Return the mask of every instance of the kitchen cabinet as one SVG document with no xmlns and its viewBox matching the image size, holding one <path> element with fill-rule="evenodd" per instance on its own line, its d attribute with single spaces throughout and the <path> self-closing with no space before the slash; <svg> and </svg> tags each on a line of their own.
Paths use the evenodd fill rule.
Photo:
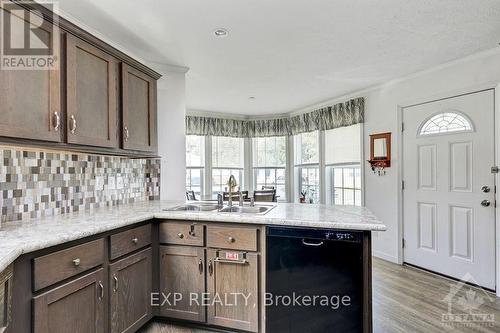
<svg viewBox="0 0 500 333">
<path fill-rule="evenodd" d="M 156 80 L 148 75 L 122 62 L 122 110 L 123 114 L 122 143 L 122 148 L 133 150 L 154 152 L 157 148 L 157 123 L 156 86 Z"/>
<path fill-rule="evenodd" d="M 199 322 L 206 322 L 205 309 L 201 301 L 201 297 L 205 290 L 205 248 L 189 246 L 172 246 L 160 246 L 160 291 L 165 295 L 174 294 L 181 295 L 182 299 L 173 304 L 173 296 L 170 300 L 171 305 L 167 303 L 160 307 L 160 315 L 162 316 Z M 190 302 L 190 294 L 198 295 L 200 302 Z"/>
<path fill-rule="evenodd" d="M 152 317 L 152 312 L 150 302 L 150 297 L 152 289 L 152 251 L 150 247 L 137 253 L 124 258 L 114 263 L 110 264 L 109 277 L 109 285 L 111 286 L 110 307 L 110 331 L 113 333 L 122 333 L 135 332 Z"/>
<path fill-rule="evenodd" d="M 62 285 L 33 298 L 34 333 L 61 333 L 68 332 L 69 329 L 74 332 L 89 332 L 104 333 L 104 317 L 106 295 L 104 273 L 103 268 Z"/>
<path fill-rule="evenodd" d="M 208 267 L 207 288 L 210 298 L 220 297 L 223 302 L 213 302 L 207 309 L 207 321 L 209 324 L 254 332 L 258 332 L 259 316 L 259 297 L 258 293 L 259 269 L 259 255 L 255 253 L 227 251 L 223 250 L 210 249 L 207 251 Z"/>
<path fill-rule="evenodd" d="M 9 325 L 11 318 L 12 289 L 12 266 L 8 266 L 4 271 L 0 273 L 0 333 L 2 333 L 6 330 Z"/>
<path fill-rule="evenodd" d="M 68 143 L 105 147 L 117 147 L 118 94 L 117 90 L 118 62 L 114 57 L 92 45 L 74 36 L 67 34 L 66 47 L 66 65 L 67 121 L 67 139 Z"/>
<path fill-rule="evenodd" d="M 39 140 L 55 142 L 62 142 L 61 132 L 62 121 L 60 89 L 61 90 L 60 66 L 52 70 L 11 70 L 4 69 L 0 70 L 0 94 L 1 98 L 0 109 L 0 136 L 14 138 Z M 9 13 L 9 19 L 28 22 L 32 28 L 36 28 L 38 38 L 48 45 L 53 44 L 54 54 L 59 58 L 60 53 L 58 32 L 50 24 L 46 23 L 39 28 L 31 23 L 22 15 Z M 23 31 L 11 30 L 13 39 L 23 39 Z M 0 8 L 0 13 L 2 17 L 6 9 Z"/>
</svg>

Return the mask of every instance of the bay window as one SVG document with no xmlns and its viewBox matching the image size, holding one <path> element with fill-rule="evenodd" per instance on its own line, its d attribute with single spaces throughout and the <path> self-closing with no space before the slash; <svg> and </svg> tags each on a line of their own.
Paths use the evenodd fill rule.
<svg viewBox="0 0 500 333">
<path fill-rule="evenodd" d="M 320 157 L 319 140 L 319 134 L 318 130 L 313 132 L 303 133 L 294 136 L 295 166 L 296 194 L 306 197 L 306 202 L 316 203 L 320 203 L 320 174 L 319 161 Z"/>
<path fill-rule="evenodd" d="M 227 183 L 230 175 L 234 175 L 239 187 L 244 190 L 244 138 L 220 137 L 213 136 L 212 139 L 212 192 L 214 194 L 225 191 L 227 187 Z"/>
<path fill-rule="evenodd" d="M 191 136 L 186 136 L 186 191 L 194 191 L 195 194 L 199 196 L 203 193 L 204 166 L 205 157 L 204 159 L 205 151 L 204 147 L 205 145 L 205 137 L 201 136 L 193 136 L 189 135 Z"/>
<path fill-rule="evenodd" d="M 254 189 L 257 190 L 269 189 L 274 188 L 279 201 L 287 201 L 286 187 L 287 141 L 287 137 L 283 136 L 278 137 L 273 137 L 253 138 L 253 177 Z"/>
</svg>

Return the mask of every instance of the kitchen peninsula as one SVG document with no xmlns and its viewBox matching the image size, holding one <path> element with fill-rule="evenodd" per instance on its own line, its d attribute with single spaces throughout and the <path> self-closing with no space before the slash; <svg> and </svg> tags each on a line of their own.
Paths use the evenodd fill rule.
<svg viewBox="0 0 500 333">
<path fill-rule="evenodd" d="M 19 222 L 5 222 L 0 230 L 0 271 L 13 270 L 13 277 L 10 287 L 12 304 L 6 304 L 10 314 L 7 332 L 51 332 L 73 321 L 81 328 L 103 332 L 134 332 L 153 318 L 174 318 L 218 327 L 256 332 L 266 332 L 266 314 L 263 294 L 266 290 L 266 234 L 266 228 L 283 227 L 316 230 L 360 231 L 363 257 L 363 332 L 371 332 L 371 254 L 370 239 L 371 231 L 382 231 L 387 228 L 365 207 L 291 204 L 276 204 L 264 215 L 253 214 L 171 210 L 183 206 L 183 202 L 163 201 L 150 201 L 115 207 L 99 208 L 89 212 L 79 212 Z M 253 310 L 187 304 L 180 302 L 176 306 L 151 307 L 150 292 L 172 292 L 187 288 L 191 292 L 222 293 L 237 290 L 249 292 Z M 81 316 L 81 310 L 75 310 L 77 304 L 86 309 L 87 316 Z M 135 302 L 124 302 L 133 298 Z"/>
</svg>

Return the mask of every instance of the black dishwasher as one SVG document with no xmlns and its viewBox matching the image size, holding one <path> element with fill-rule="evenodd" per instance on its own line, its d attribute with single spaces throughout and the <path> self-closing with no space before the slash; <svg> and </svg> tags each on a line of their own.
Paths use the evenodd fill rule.
<svg viewBox="0 0 500 333">
<path fill-rule="evenodd" d="M 362 256 L 363 232 L 322 229 L 314 229 L 283 227 L 267 227 L 267 236 L 266 303 L 266 332 L 273 333 L 291 332 L 310 333 L 338 332 L 342 333 L 363 332 L 363 269 Z"/>
</svg>

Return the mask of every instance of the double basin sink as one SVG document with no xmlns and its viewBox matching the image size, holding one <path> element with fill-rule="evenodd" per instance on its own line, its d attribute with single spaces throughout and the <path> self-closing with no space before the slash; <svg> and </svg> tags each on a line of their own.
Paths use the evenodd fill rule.
<svg viewBox="0 0 500 333">
<path fill-rule="evenodd" d="M 239 206 L 237 202 L 234 206 L 226 206 L 220 207 L 217 203 L 211 202 L 203 202 L 190 202 L 170 208 L 164 209 L 164 211 L 179 211 L 202 212 L 214 212 L 225 213 L 246 214 L 263 215 L 265 214 L 275 207 L 275 205 L 269 205 L 257 204 L 254 206 L 247 205 Z"/>
</svg>

